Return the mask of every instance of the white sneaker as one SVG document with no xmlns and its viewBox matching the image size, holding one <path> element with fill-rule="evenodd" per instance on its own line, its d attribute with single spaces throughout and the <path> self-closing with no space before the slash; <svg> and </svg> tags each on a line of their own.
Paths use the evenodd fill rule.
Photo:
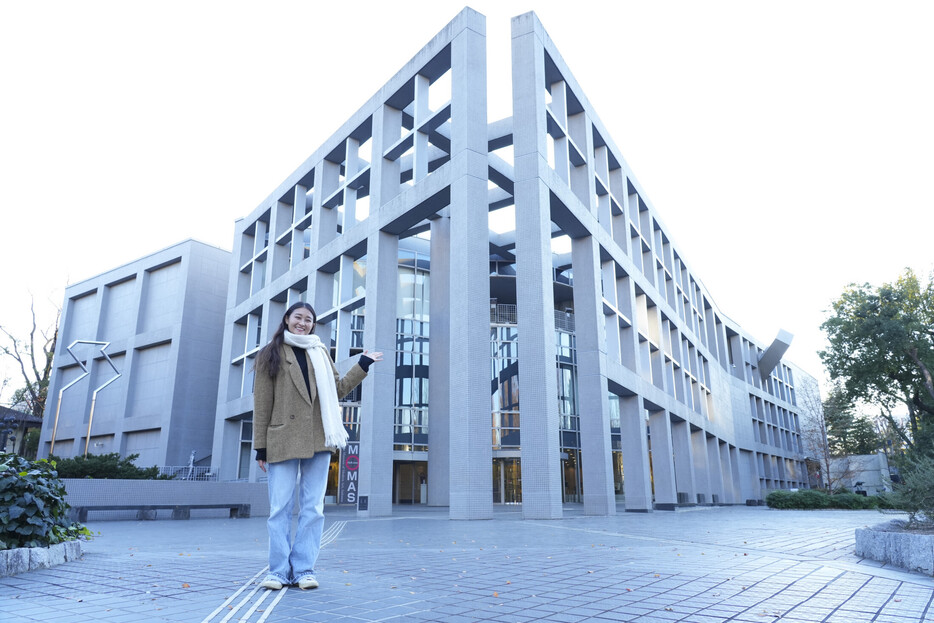
<svg viewBox="0 0 934 623">
<path fill-rule="evenodd" d="M 304 590 L 317 588 L 320 585 L 314 576 L 309 575 L 303 577 L 298 580 L 298 584 L 299 588 Z"/>
<path fill-rule="evenodd" d="M 269 575 L 261 582 L 260 586 L 267 589 L 272 590 L 279 590 L 283 587 L 283 583 L 279 579 L 274 576 Z"/>
</svg>

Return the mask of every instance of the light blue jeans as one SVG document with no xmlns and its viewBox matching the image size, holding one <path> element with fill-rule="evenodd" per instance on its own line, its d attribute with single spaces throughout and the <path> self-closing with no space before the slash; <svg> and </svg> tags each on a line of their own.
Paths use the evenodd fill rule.
<svg viewBox="0 0 934 623">
<path fill-rule="evenodd" d="M 319 553 L 324 521 L 324 501 L 331 452 L 318 452 L 312 458 L 288 460 L 274 463 L 267 463 L 270 512 L 267 524 L 269 539 L 269 573 L 285 584 L 293 584 L 306 575 L 315 575 L 315 564 Z M 299 519 L 294 541 L 290 537 L 296 485 L 299 489 Z"/>
</svg>

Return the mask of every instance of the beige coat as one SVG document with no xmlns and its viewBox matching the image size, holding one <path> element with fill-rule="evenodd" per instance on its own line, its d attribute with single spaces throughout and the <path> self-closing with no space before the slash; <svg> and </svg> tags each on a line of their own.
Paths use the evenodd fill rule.
<svg viewBox="0 0 934 623">
<path fill-rule="evenodd" d="M 301 369 L 291 347 L 284 344 L 280 350 L 281 362 L 278 375 L 273 379 L 265 371 L 257 370 L 254 379 L 253 445 L 256 449 L 265 448 L 268 462 L 277 462 L 297 458 L 308 458 L 319 452 L 333 450 L 324 445 L 325 437 L 312 362 L 308 359 L 308 369 L 311 392 L 309 396 Z M 338 398 L 343 398 L 368 375 L 358 364 L 354 365 L 342 379 L 331 361 Z"/>
</svg>

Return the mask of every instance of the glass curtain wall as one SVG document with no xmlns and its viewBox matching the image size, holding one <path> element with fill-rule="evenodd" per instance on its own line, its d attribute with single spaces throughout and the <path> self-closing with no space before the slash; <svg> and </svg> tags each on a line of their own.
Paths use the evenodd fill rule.
<svg viewBox="0 0 934 623">
<path fill-rule="evenodd" d="M 410 251 L 400 250 L 398 273 L 397 318 L 395 364 L 394 430 L 393 445 L 394 454 L 393 501 L 398 504 L 426 503 L 427 480 L 429 361 L 430 260 L 427 254 Z"/>
<path fill-rule="evenodd" d="M 559 329 L 556 333 L 556 343 L 557 349 L 556 360 L 560 431 L 563 502 L 581 502 L 580 437 L 580 422 L 578 406 L 578 384 L 575 334 Z"/>
<path fill-rule="evenodd" d="M 429 260 L 427 255 L 400 250 L 395 365 L 395 407 L 394 452 L 427 452 L 428 430 L 429 303 L 430 299 L 429 280 Z"/>
<path fill-rule="evenodd" d="M 611 434 L 612 448 L 612 460 L 614 480 L 614 489 L 617 502 L 624 501 L 624 477 L 621 441 L 620 406 L 620 400 L 618 395 L 609 392 L 608 396 Z"/>
<path fill-rule="evenodd" d="M 521 503 L 520 408 L 518 381 L 518 331 L 515 321 L 514 305 L 493 305 L 491 309 L 492 442 L 493 454 L 493 503 Z M 560 311 L 561 323 L 556 333 L 557 354 L 556 363 L 560 426 L 562 492 L 564 502 L 580 502 L 582 497 L 579 412 L 576 345 L 573 329 L 573 316 Z"/>
<path fill-rule="evenodd" d="M 493 475 L 492 490 L 494 503 L 516 504 L 521 502 L 521 464 L 519 456 L 520 442 L 520 424 L 518 378 L 518 334 L 515 322 L 515 307 L 510 305 L 500 305 L 491 308 L 491 330 L 492 422 Z"/>
</svg>

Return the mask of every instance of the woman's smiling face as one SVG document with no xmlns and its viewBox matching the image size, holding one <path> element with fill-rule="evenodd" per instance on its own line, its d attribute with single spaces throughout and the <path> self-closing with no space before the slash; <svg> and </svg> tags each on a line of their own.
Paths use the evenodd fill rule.
<svg viewBox="0 0 934 623">
<path fill-rule="evenodd" d="M 314 318 L 310 310 L 300 307 L 294 311 L 287 317 L 286 322 L 289 332 L 298 335 L 309 335 L 314 327 Z"/>
</svg>

